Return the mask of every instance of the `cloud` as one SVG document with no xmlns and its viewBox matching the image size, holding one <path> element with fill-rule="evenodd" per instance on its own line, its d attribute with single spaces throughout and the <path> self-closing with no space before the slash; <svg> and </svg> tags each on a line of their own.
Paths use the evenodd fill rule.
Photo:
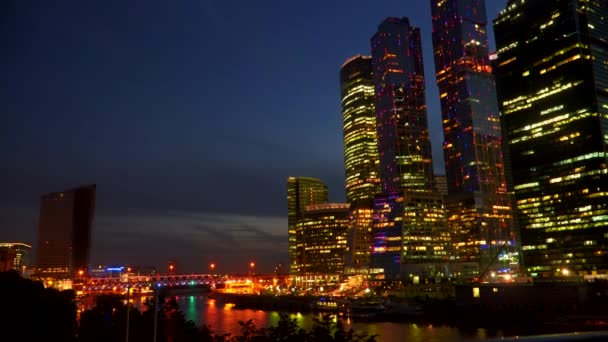
<svg viewBox="0 0 608 342">
<path fill-rule="evenodd" d="M 200 270 L 202 264 L 209 260 L 222 260 L 225 269 L 239 271 L 244 265 L 243 258 L 258 260 L 257 264 L 269 269 L 277 262 L 285 261 L 287 249 L 287 238 L 286 219 L 281 217 L 219 214 L 199 212 L 171 211 L 162 212 L 142 211 L 131 211 L 109 215 L 100 215 L 96 220 L 95 228 L 93 262 L 98 263 L 132 263 L 161 265 L 168 260 L 177 260 L 188 270 Z"/>
</svg>

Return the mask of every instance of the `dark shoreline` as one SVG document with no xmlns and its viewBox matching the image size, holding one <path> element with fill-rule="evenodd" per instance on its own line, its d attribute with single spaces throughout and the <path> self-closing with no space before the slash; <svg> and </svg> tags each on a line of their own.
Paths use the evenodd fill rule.
<svg viewBox="0 0 608 342">
<path fill-rule="evenodd" d="M 458 329 L 470 335 L 480 328 L 487 329 L 490 335 L 517 336 L 525 336 L 547 334 L 559 334 L 590 331 L 608 331 L 608 315 L 599 316 L 569 315 L 556 315 L 546 312 L 524 312 L 513 310 L 488 311 L 457 308 L 455 300 L 429 300 L 415 303 L 423 308 L 420 315 L 382 315 L 372 318 L 355 318 L 354 321 L 365 322 L 383 322 L 406 323 L 425 325 L 450 326 Z M 305 313 L 324 312 L 313 309 L 312 303 L 320 298 L 312 296 L 277 296 L 226 294 L 212 293 L 209 297 L 221 303 L 234 303 L 234 309 L 246 309 L 295 313 Z M 325 312 L 329 314 L 337 314 L 337 312 Z"/>
</svg>

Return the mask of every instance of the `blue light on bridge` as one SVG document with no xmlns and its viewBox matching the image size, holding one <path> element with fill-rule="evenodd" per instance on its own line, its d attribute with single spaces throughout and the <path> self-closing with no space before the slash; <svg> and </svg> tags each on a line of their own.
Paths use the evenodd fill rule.
<svg viewBox="0 0 608 342">
<path fill-rule="evenodd" d="M 123 266 L 119 267 L 110 267 L 106 268 L 106 271 L 109 272 L 121 272 L 123 271 L 125 267 Z"/>
</svg>

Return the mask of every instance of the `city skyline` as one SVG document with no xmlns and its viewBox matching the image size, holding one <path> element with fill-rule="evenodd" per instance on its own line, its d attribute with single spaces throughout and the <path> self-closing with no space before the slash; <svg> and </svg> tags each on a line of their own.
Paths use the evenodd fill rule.
<svg viewBox="0 0 608 342">
<path fill-rule="evenodd" d="M 3 55 L 3 83 L 15 85 L 1 96 L 9 119 L 1 135 L 9 166 L 1 169 L 2 185 L 11 196 L 0 203 L 0 236 L 36 245 L 37 199 L 42 193 L 92 182 L 98 183 L 98 214 L 94 223 L 92 263 L 138 262 L 149 257 L 161 266 L 166 259 L 193 259 L 186 268 L 200 269 L 221 252 L 216 243 L 222 233 L 223 243 L 234 241 L 241 244 L 243 254 L 225 262 L 236 270 L 242 257 L 262 259 L 270 270 L 276 261 L 286 261 L 286 252 L 269 253 L 254 245 L 261 240 L 281 241 L 283 247 L 287 245 L 284 210 L 284 179 L 291 174 L 319 177 L 329 185 L 331 202 L 344 201 L 343 164 L 338 90 L 335 86 L 340 64 L 351 55 L 368 52 L 369 38 L 380 21 L 389 16 L 408 16 L 416 19 L 412 24 L 422 28 L 429 121 L 440 122 L 430 46 L 430 13 L 428 2 L 405 3 L 400 1 L 363 5 L 334 32 L 333 14 L 344 9 L 318 5 L 314 12 L 301 5 L 274 4 L 271 12 L 253 22 L 254 39 L 244 49 L 246 61 L 227 57 L 223 64 L 236 68 L 228 79 L 242 75 L 247 81 L 246 89 L 235 88 L 211 71 L 197 67 L 197 63 L 212 65 L 233 49 L 222 42 L 234 38 L 236 30 L 224 32 L 214 26 L 229 18 L 249 20 L 247 4 L 227 17 L 227 6 L 218 2 L 208 2 L 201 8 L 183 1 L 168 10 L 154 1 L 145 8 L 109 1 L 93 19 L 90 10 L 79 5 L 43 9 L 51 15 L 42 17 L 42 11 L 17 2 L 9 4 L 2 34 L 11 53 Z M 270 18 L 292 17 L 301 12 L 318 14 L 318 24 L 288 27 L 303 44 L 295 48 L 284 42 L 275 47 Z M 249 53 L 258 44 L 286 52 L 289 63 L 274 64 L 274 59 Z M 290 86 L 281 86 L 270 92 L 269 85 L 300 76 L 303 82 L 292 82 L 305 90 L 289 91 Z M 349 39 L 343 44 L 316 41 L 319 31 Z M 249 66 L 266 73 L 270 70 L 275 74 L 265 84 Z M 152 30 L 158 41 L 139 40 L 142 30 Z M 493 19 L 505 2 L 493 2 L 488 18 Z M 311 63 L 309 76 L 293 72 L 305 63 Z M 197 14 L 210 19 L 212 26 L 199 27 Z M 242 95 L 242 102 L 228 102 L 232 90 Z M 435 166 L 443 163 L 436 153 L 437 135 L 433 140 Z M 159 18 L 166 18 L 169 25 L 153 28 Z M 71 31 L 73 24 L 84 25 L 85 30 Z M 210 52 L 210 57 L 199 62 L 195 57 Z M 277 161 L 288 153 L 291 157 L 282 165 Z M 238 126 L 218 117 L 240 120 Z M 153 251 L 160 248 L 167 252 L 162 257 Z M 304 134 L 298 131 L 317 120 Z M 258 78 L 264 86 L 253 89 Z M 297 59 L 302 48 L 307 58 Z M 250 126 L 255 128 L 256 134 L 247 134 Z M 183 24 L 176 24 L 183 14 Z M 130 14 L 142 10 L 137 17 Z"/>
</svg>

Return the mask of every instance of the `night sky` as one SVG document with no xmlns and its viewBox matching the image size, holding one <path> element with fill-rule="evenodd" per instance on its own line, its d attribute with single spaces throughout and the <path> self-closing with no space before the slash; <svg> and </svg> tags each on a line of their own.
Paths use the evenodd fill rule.
<svg viewBox="0 0 608 342">
<path fill-rule="evenodd" d="M 320 177 L 328 184 L 331 201 L 344 201 L 344 172 L 338 71 L 344 60 L 355 54 L 369 54 L 369 39 L 385 16 L 409 16 L 412 24 L 422 28 L 429 113 L 436 174 L 443 172 L 441 148 L 440 111 L 432 57 L 430 0 L 341 1 L 229 0 L 65 0 L 59 1 L 3 0 L 0 5 L 0 190 L 0 241 L 18 240 L 36 245 L 39 197 L 43 194 L 90 183 L 97 183 L 97 207 L 93 233 L 92 264 L 149 264 L 165 266 L 168 259 L 177 260 L 183 272 L 206 271 L 210 260 L 218 263 L 218 271 L 246 271 L 249 260 L 255 260 L 260 271 L 268 271 L 287 258 L 286 179 L 288 175 Z M 489 20 L 494 19 L 507 0 L 487 0 Z"/>
</svg>

